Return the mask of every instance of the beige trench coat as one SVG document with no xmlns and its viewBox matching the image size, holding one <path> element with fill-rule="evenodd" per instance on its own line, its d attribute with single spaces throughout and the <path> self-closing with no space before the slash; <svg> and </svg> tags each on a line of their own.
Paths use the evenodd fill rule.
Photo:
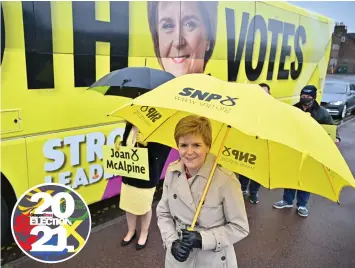
<svg viewBox="0 0 355 268">
<path fill-rule="evenodd" d="M 234 173 L 228 171 L 220 167 L 216 168 L 209 191 L 207 195 L 197 222 L 195 230 L 200 232 L 202 239 L 202 249 L 193 249 L 188 259 L 184 262 L 179 262 L 171 255 L 171 246 L 173 241 L 179 238 L 178 234 L 181 229 L 186 228 L 191 225 L 194 215 L 213 165 L 215 158 L 213 155 L 208 155 L 204 164 L 201 168 L 197 175 L 187 180 L 182 161 L 177 161 L 170 164 L 167 171 L 165 179 L 162 197 L 157 207 L 157 221 L 166 251 L 165 268 L 237 268 L 238 266 L 233 244 L 245 238 L 249 233 L 249 226 L 240 184 Z"/>
</svg>

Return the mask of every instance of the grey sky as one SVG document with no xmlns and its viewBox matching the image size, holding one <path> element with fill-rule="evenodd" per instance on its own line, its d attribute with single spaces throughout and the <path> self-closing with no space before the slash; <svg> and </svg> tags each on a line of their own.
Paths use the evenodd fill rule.
<svg viewBox="0 0 355 268">
<path fill-rule="evenodd" d="M 336 22 L 342 22 L 348 26 L 348 33 L 350 32 L 355 33 L 355 2 L 353 1 L 288 1 L 290 3 L 320 14 L 332 18 Z"/>
</svg>

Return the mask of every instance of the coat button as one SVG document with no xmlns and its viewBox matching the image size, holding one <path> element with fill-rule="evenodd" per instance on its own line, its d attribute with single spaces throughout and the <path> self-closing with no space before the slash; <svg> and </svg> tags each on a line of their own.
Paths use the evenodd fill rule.
<svg viewBox="0 0 355 268">
<path fill-rule="evenodd" d="M 221 259 L 223 261 L 225 261 L 226 257 L 224 256 L 222 256 Z"/>
<path fill-rule="evenodd" d="M 195 224 L 198 228 L 199 224 L 197 221 Z"/>
<path fill-rule="evenodd" d="M 175 195 L 174 193 L 173 198 L 176 199 L 177 197 L 176 193 Z"/>
</svg>

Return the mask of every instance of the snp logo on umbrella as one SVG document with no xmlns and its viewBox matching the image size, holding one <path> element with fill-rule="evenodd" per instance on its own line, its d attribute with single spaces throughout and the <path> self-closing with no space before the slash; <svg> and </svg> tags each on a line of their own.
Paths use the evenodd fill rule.
<svg viewBox="0 0 355 268">
<path fill-rule="evenodd" d="M 162 116 L 157 110 L 156 108 L 147 106 L 142 106 L 140 109 L 141 112 L 145 113 L 145 116 L 150 120 L 153 122 L 155 122 L 161 118 Z"/>
<path fill-rule="evenodd" d="M 252 168 L 256 165 L 257 157 L 256 155 L 249 152 L 243 152 L 239 150 L 225 146 L 224 145 L 224 150 L 222 151 L 222 155 L 221 159 L 224 161 L 234 163 L 247 168 Z"/>
<path fill-rule="evenodd" d="M 139 117 L 143 122 L 149 126 L 153 123 L 154 123 L 161 119 L 162 118 L 162 114 L 154 107 L 146 106 L 142 106 L 132 113 Z"/>
<path fill-rule="evenodd" d="M 195 99 L 213 104 L 217 102 L 219 102 L 216 104 L 221 104 L 221 105 L 229 107 L 234 106 L 236 105 L 236 101 L 238 98 L 227 96 L 223 96 L 221 95 L 208 92 L 205 92 L 191 88 L 184 88 L 179 94 L 179 95 L 190 98 Z"/>
</svg>

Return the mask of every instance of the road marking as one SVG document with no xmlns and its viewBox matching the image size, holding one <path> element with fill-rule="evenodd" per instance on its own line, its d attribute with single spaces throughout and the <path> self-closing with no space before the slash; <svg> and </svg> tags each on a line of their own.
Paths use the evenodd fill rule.
<svg viewBox="0 0 355 268">
<path fill-rule="evenodd" d="M 340 128 L 348 123 L 353 121 L 354 119 L 355 121 L 355 116 L 352 118 L 347 120 L 343 123 L 338 126 L 338 128 Z"/>
</svg>

